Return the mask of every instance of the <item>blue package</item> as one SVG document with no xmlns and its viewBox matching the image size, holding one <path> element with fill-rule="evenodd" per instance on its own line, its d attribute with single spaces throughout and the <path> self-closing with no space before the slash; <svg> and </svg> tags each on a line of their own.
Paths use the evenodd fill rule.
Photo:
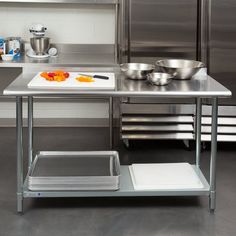
<svg viewBox="0 0 236 236">
<path fill-rule="evenodd" d="M 4 54 L 4 42 L 5 42 L 3 38 L 1 36 L 0 38 L 0 55 L 3 54 Z"/>
</svg>

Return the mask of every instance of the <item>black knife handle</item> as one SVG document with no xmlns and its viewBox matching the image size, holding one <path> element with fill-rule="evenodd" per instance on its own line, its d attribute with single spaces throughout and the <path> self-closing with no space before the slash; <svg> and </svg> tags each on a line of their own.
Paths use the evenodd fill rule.
<svg viewBox="0 0 236 236">
<path fill-rule="evenodd" d="M 98 75 L 94 75 L 93 78 L 101 79 L 108 80 L 109 80 L 109 77 L 105 76 Z"/>
</svg>

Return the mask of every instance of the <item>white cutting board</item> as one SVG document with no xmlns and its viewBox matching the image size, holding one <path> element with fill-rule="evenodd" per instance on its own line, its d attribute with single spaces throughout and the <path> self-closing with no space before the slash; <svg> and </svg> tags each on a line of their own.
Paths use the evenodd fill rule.
<svg viewBox="0 0 236 236">
<path fill-rule="evenodd" d="M 109 79 L 108 80 L 100 79 L 95 79 L 94 78 L 95 82 L 80 82 L 76 80 L 76 77 L 79 77 L 79 72 L 68 72 L 70 73 L 70 77 L 64 81 L 60 82 L 52 81 L 48 81 L 44 78 L 40 76 L 41 72 L 39 72 L 28 84 L 28 88 L 37 89 L 70 89 L 91 90 L 114 90 L 115 88 L 115 77 L 114 73 L 98 73 L 96 72 L 92 73 L 88 73 L 86 72 L 87 75 L 101 75 L 109 77 Z"/>
<path fill-rule="evenodd" d="M 134 188 L 136 190 L 165 190 L 186 189 L 199 189 L 203 188 L 203 185 L 192 167 L 189 163 L 164 163 L 158 164 L 134 164 L 128 167 L 129 169 Z"/>
</svg>

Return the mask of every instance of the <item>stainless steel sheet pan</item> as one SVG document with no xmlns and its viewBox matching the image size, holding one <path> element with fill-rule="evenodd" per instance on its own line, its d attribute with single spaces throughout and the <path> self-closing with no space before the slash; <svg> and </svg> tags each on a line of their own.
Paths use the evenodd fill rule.
<svg viewBox="0 0 236 236">
<path fill-rule="evenodd" d="M 41 152 L 37 154 L 30 170 L 29 175 L 29 189 L 37 191 L 42 190 L 115 190 L 119 189 L 120 168 L 118 152 L 112 151 L 90 151 L 74 152 L 68 151 L 66 152 Z"/>
</svg>

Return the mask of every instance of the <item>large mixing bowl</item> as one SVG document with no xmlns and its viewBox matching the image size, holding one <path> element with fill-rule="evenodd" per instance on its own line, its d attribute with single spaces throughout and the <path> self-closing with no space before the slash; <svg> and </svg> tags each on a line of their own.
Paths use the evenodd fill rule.
<svg viewBox="0 0 236 236">
<path fill-rule="evenodd" d="M 50 38 L 46 37 L 33 37 L 35 38 L 30 38 L 30 43 L 33 50 L 36 54 L 37 55 L 45 55 L 48 50 L 50 46 Z"/>
<path fill-rule="evenodd" d="M 204 64 L 202 62 L 198 61 L 191 60 L 175 59 L 168 59 L 164 60 L 160 60 L 156 62 L 156 64 L 161 71 L 173 75 L 173 79 L 183 80 L 190 79 L 202 68 L 204 67 Z"/>
<path fill-rule="evenodd" d="M 155 68 L 155 66 L 151 64 L 137 63 L 125 63 L 120 65 L 121 70 L 125 76 L 126 78 L 136 80 L 140 80 L 147 79 L 147 75 L 153 72 Z"/>
</svg>

